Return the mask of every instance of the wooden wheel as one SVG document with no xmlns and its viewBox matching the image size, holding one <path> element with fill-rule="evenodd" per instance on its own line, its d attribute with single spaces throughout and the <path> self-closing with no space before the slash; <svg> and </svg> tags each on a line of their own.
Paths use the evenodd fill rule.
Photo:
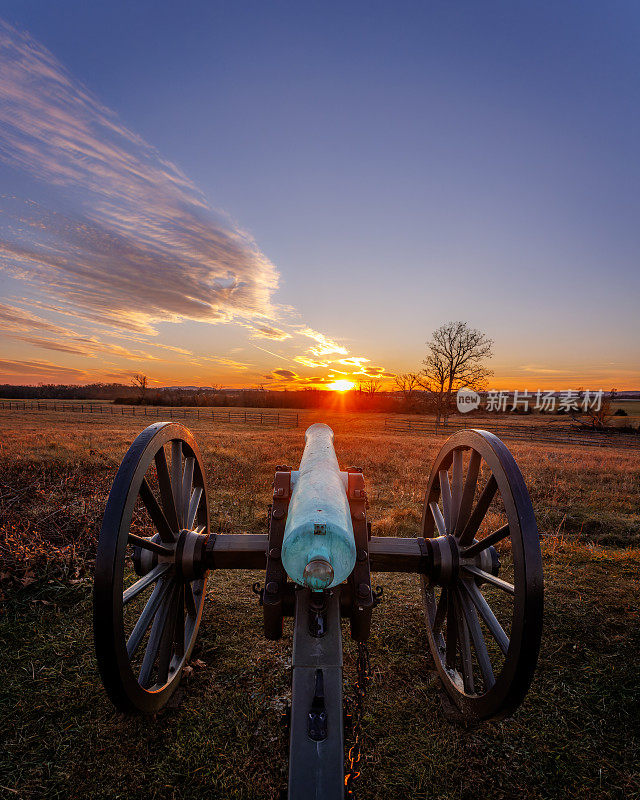
<svg viewBox="0 0 640 800">
<path fill-rule="evenodd" d="M 501 440 L 487 431 L 467 430 L 454 434 L 440 450 L 430 475 L 423 516 L 423 533 L 432 552 L 433 573 L 422 579 L 422 590 L 430 649 L 444 687 L 463 714 L 473 719 L 482 720 L 503 717 L 513 712 L 522 701 L 532 681 L 541 639 L 543 612 L 543 577 L 539 538 L 532 506 L 522 475 L 513 457 Z"/>
<path fill-rule="evenodd" d="M 107 502 L 97 550 L 94 589 L 94 639 L 99 670 L 109 697 L 120 710 L 153 712 L 162 707 L 178 685 L 183 667 L 194 645 L 202 613 L 206 577 L 196 567 L 208 533 L 208 505 L 202 462 L 195 440 L 186 428 L 176 423 L 161 422 L 150 426 L 138 436 L 125 456 L 117 473 Z"/>
</svg>

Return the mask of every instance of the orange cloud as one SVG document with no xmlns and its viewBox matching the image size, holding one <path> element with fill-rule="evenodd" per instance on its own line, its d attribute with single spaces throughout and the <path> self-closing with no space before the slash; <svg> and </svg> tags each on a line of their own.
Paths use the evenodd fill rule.
<svg viewBox="0 0 640 800">
<path fill-rule="evenodd" d="M 314 340 L 318 343 L 316 347 L 311 347 L 308 352 L 315 356 L 320 357 L 333 354 L 348 355 L 348 350 L 323 334 L 316 331 L 310 328 L 306 328 L 299 332 L 304 336 Z"/>
</svg>

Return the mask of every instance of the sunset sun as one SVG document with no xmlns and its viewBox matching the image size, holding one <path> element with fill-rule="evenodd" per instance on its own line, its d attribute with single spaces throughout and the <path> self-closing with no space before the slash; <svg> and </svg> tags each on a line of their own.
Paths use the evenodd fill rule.
<svg viewBox="0 0 640 800">
<path fill-rule="evenodd" d="M 340 392 L 345 392 L 350 390 L 354 388 L 355 384 L 349 380 L 341 379 L 342 380 L 337 380 L 327 386 L 331 389 Z"/>
</svg>

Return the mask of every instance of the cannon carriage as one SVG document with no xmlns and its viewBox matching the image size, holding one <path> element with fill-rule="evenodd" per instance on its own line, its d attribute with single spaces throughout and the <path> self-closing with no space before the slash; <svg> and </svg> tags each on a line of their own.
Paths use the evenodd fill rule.
<svg viewBox="0 0 640 800">
<path fill-rule="evenodd" d="M 269 640 L 282 637 L 284 617 L 293 617 L 292 690 L 290 729 L 288 798 L 336 799 L 345 795 L 345 769 L 341 619 L 348 619 L 351 638 L 365 646 L 380 593 L 373 590 L 371 573 L 413 573 L 419 579 L 428 643 L 441 684 L 466 720 L 492 720 L 511 714 L 523 700 L 533 678 L 542 632 L 543 582 L 539 539 L 531 502 L 522 475 L 506 446 L 490 432 L 470 429 L 451 436 L 439 451 L 428 478 L 422 523 L 414 538 L 373 535 L 363 472 L 355 467 L 340 470 L 330 427 L 318 423 L 307 429 L 300 468 L 276 467 L 267 534 L 223 534 L 210 532 L 207 489 L 202 459 L 192 434 L 178 423 L 164 422 L 150 426 L 136 438 L 118 470 L 106 507 L 97 553 L 94 592 L 94 637 L 99 670 L 109 698 L 122 711 L 150 713 L 162 709 L 175 689 L 193 648 L 202 617 L 207 576 L 217 569 L 260 570 L 265 580 L 259 594 L 264 616 L 264 634 Z"/>
</svg>

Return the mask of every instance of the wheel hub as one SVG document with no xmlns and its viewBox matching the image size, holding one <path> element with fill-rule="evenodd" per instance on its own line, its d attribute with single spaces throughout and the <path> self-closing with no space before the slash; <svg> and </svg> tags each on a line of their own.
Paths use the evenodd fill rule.
<svg viewBox="0 0 640 800">
<path fill-rule="evenodd" d="M 206 571 L 205 566 L 205 547 L 208 536 L 204 535 L 191 530 L 182 529 L 178 535 L 175 556 L 176 573 L 181 576 L 184 580 L 189 582 L 202 577 Z"/>
<path fill-rule="evenodd" d="M 438 585 L 445 586 L 457 582 L 462 566 L 475 566 L 490 574 L 497 576 L 500 568 L 500 563 L 496 549 L 492 546 L 484 549 L 476 555 L 470 558 L 464 558 L 464 548 L 460 547 L 459 541 L 452 534 L 438 537 L 427 539 L 432 555 L 432 567 L 430 575 L 432 581 Z"/>
</svg>

